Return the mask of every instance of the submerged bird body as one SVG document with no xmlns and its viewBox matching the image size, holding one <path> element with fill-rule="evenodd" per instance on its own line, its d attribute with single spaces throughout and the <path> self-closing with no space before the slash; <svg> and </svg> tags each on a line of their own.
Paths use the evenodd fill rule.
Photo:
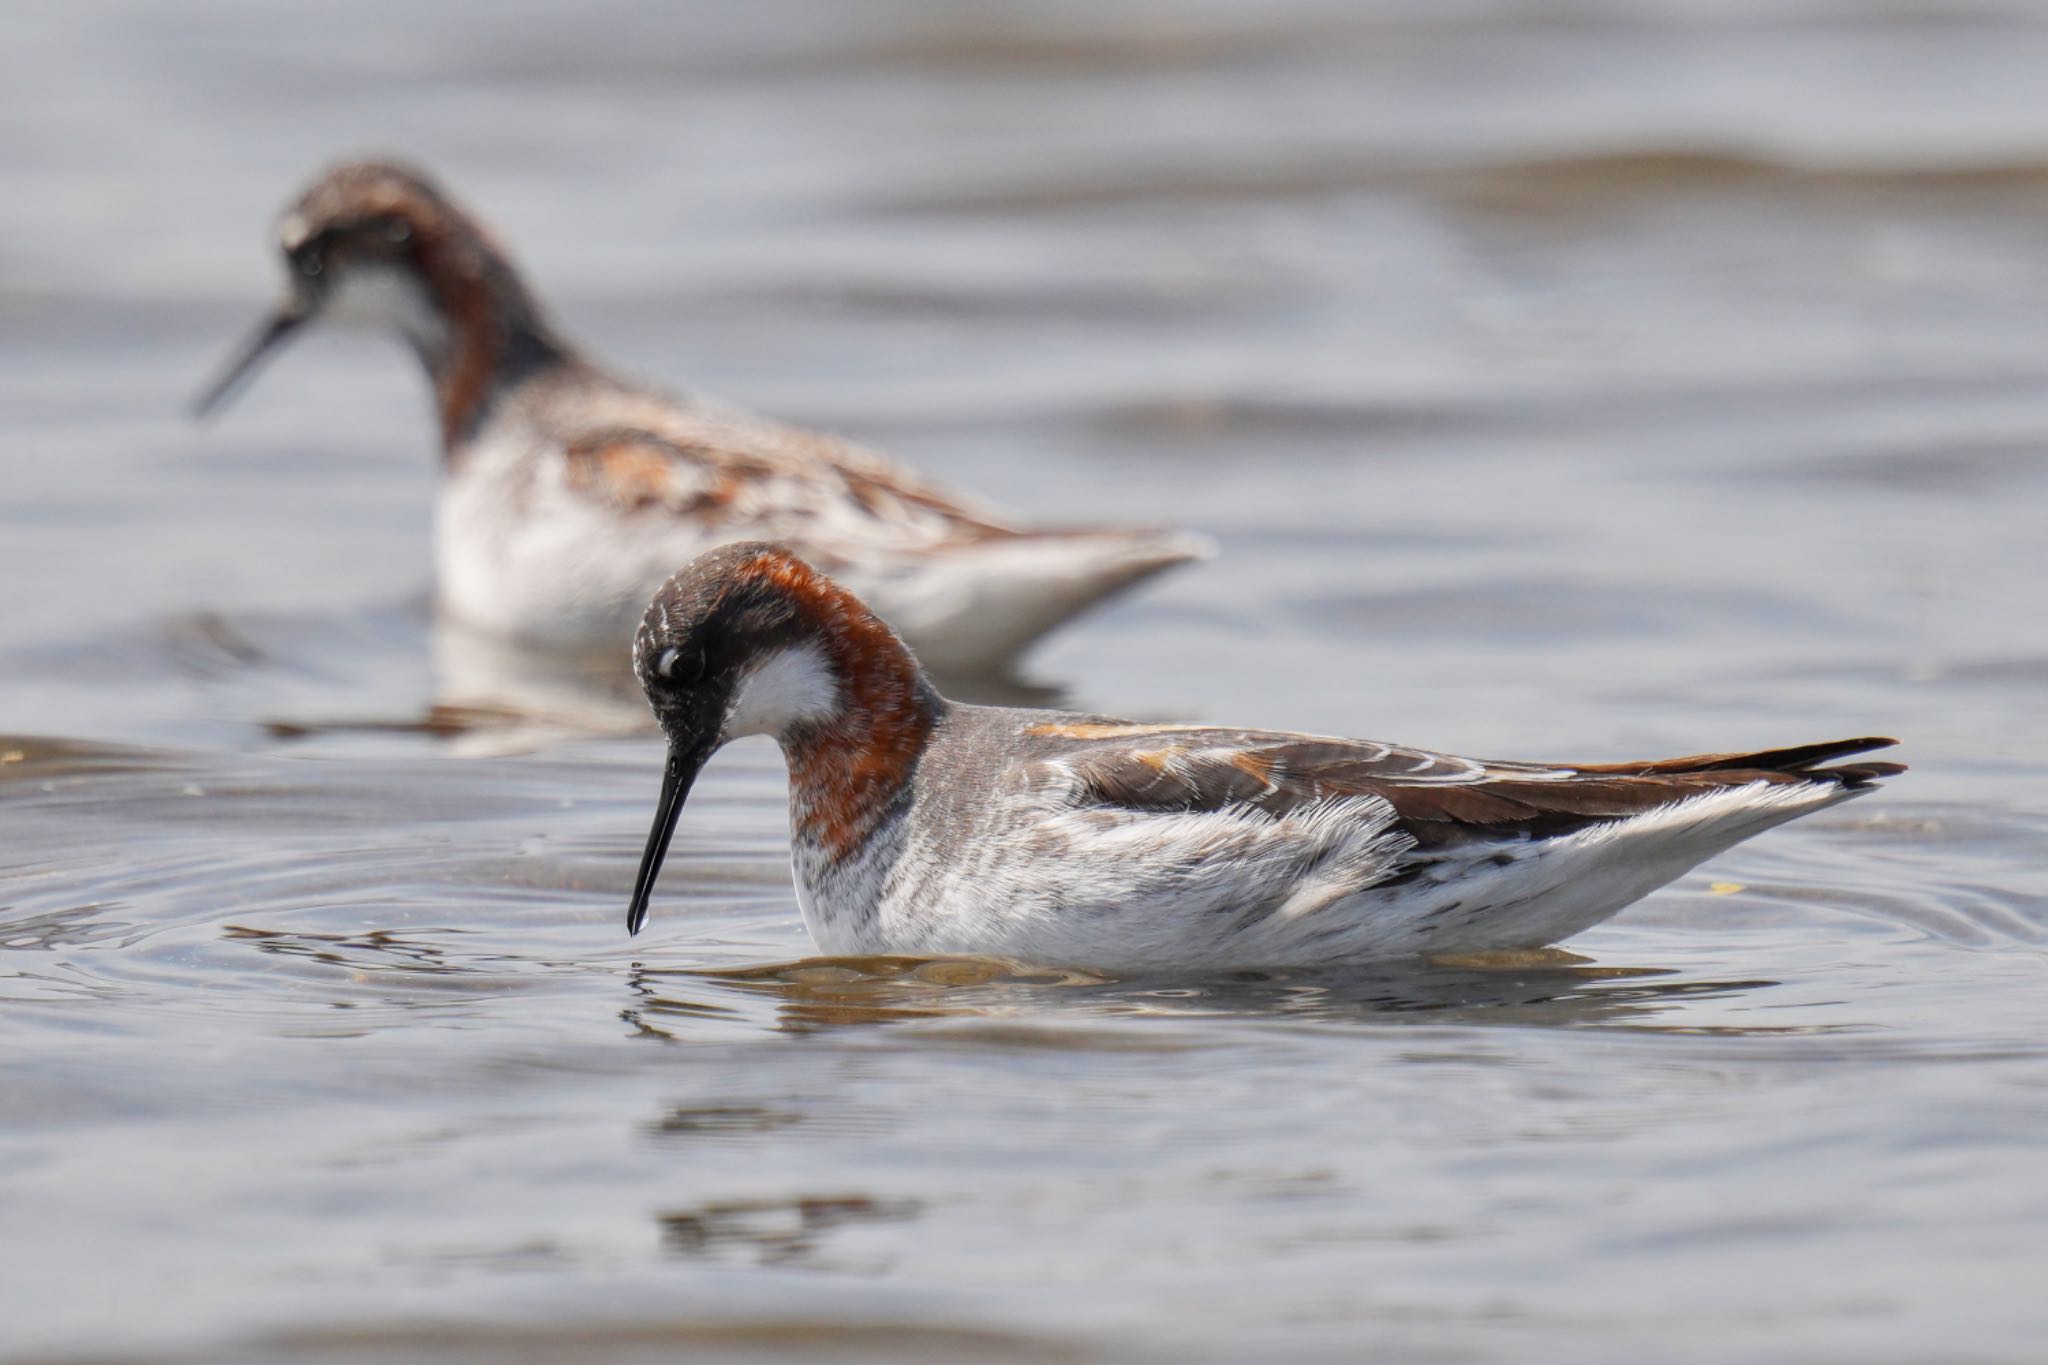
<svg viewBox="0 0 2048 1365">
<path fill-rule="evenodd" d="M 285 214 L 279 232 L 293 294 L 201 401 L 202 411 L 221 403 L 277 344 L 317 318 L 396 328 L 418 353 L 432 384 L 445 459 L 436 518 L 436 568 L 443 608 L 469 624 L 541 645 L 573 647 L 617 641 L 631 632 L 652 589 L 678 564 L 726 542 L 767 536 L 792 546 L 857 589 L 935 664 L 959 672 L 1000 667 L 1060 622 L 1162 570 L 1206 553 L 1197 537 L 1142 527 L 1025 528 L 860 446 L 713 403 L 669 394 L 609 374 L 565 342 L 487 232 L 422 176 L 386 163 L 351 163 L 327 173 Z"/>
<path fill-rule="evenodd" d="M 826 952 L 974 953 L 1080 965 L 1280 965 L 1538 947 L 1576 935 L 1742 839 L 1852 795 L 1855 783 L 1773 770 L 1613 777 L 1591 770 L 1474 763 L 1392 746 L 1193 727 L 1120 726 L 1095 719 L 960 705 L 940 719 L 903 807 L 849 857 L 816 838 L 798 838 L 793 856 L 805 923 Z M 1439 783 L 1514 814 L 1487 824 L 1436 817 Z M 1539 804 L 1547 796 L 1603 814 L 1558 818 Z M 1489 791 L 1548 784 L 1531 805 Z"/>
<path fill-rule="evenodd" d="M 832 953 L 980 954 L 1105 969 L 1303 965 L 1543 946 L 1583 930 L 1733 844 L 1779 823 L 1851 798 L 1900 766 L 1881 762 L 1820 765 L 1891 741 L 1876 739 L 1618 765 L 1487 763 L 1372 742 L 1195 725 L 1137 724 L 1093 715 L 951 704 L 930 687 L 908 650 L 849 593 L 779 548 L 750 544 L 706 556 L 660 590 L 636 640 L 635 665 L 671 743 L 668 777 L 629 921 L 636 929 L 689 782 L 720 744 L 749 733 L 776 736 L 790 764 L 793 867 L 803 919 L 819 948 Z"/>
</svg>

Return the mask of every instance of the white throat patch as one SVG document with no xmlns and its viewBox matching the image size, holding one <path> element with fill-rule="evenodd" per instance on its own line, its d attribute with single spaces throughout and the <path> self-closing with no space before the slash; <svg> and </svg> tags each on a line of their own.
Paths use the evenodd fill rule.
<svg viewBox="0 0 2048 1365">
<path fill-rule="evenodd" d="M 816 642 L 781 648 L 754 663 L 740 678 L 727 711 L 721 733 L 725 741 L 753 735 L 779 735 L 795 724 L 827 720 L 840 710 L 839 689 L 832 670 Z"/>
<path fill-rule="evenodd" d="M 446 344 L 445 326 L 416 277 L 393 266 L 367 265 L 350 268 L 341 273 L 321 306 L 321 318 L 346 327 L 397 328 L 416 344 L 436 349 Z"/>
</svg>

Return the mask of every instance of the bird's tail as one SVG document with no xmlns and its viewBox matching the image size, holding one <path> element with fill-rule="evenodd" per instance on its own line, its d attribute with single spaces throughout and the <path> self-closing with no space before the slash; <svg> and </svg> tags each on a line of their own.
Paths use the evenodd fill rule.
<svg viewBox="0 0 2048 1365">
<path fill-rule="evenodd" d="M 1906 765 L 1888 761 L 1871 761 L 1826 767 L 1833 760 L 1893 746 L 1898 741 L 1885 737 L 1863 737 L 1757 751 L 1694 755 L 1650 762 L 1602 765 L 1585 769 L 1634 776 L 1675 776 L 1712 773 L 1742 773 L 1777 774 L 1829 781 L 1849 790 L 1906 772 Z"/>
<path fill-rule="evenodd" d="M 906 637 L 925 666 L 941 672 L 975 674 L 999 672 L 1011 666 L 1022 652 L 1057 626 L 1173 567 L 1209 557 L 1214 548 L 1207 538 L 1166 528 L 1104 527 L 1023 531 L 979 539 L 938 550 L 920 566 L 920 572 L 896 578 L 883 574 L 863 595 Z"/>
</svg>

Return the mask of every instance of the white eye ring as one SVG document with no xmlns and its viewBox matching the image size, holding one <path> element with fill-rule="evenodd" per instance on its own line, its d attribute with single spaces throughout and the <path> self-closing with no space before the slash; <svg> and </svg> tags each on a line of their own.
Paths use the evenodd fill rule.
<svg viewBox="0 0 2048 1365">
<path fill-rule="evenodd" d="M 670 676 L 674 665 L 680 654 L 679 648 L 671 647 L 664 651 L 657 662 L 655 671 L 659 676 L 666 677 Z"/>
</svg>

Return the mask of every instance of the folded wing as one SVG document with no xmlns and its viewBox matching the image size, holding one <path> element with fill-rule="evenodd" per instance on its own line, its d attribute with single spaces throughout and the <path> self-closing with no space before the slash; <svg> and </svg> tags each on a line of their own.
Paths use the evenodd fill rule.
<svg viewBox="0 0 2048 1365">
<path fill-rule="evenodd" d="M 1635 816 L 1721 790 L 1755 785 L 1860 787 L 1904 769 L 1890 762 L 1820 765 L 1895 743 L 1888 738 L 1861 738 L 1766 751 L 1714 754 L 1624 764 L 1550 765 L 1472 760 L 1387 744 L 1206 728 L 1130 727 L 1125 733 L 1085 725 L 1039 727 L 1045 738 L 1072 737 L 1072 749 L 1055 760 L 1071 772 L 1075 803 L 1142 811 L 1256 810 L 1277 817 L 1311 804 L 1352 797 L 1376 797 L 1391 805 L 1400 826 L 1423 851 L 1477 839 L 1545 838 Z"/>
</svg>

